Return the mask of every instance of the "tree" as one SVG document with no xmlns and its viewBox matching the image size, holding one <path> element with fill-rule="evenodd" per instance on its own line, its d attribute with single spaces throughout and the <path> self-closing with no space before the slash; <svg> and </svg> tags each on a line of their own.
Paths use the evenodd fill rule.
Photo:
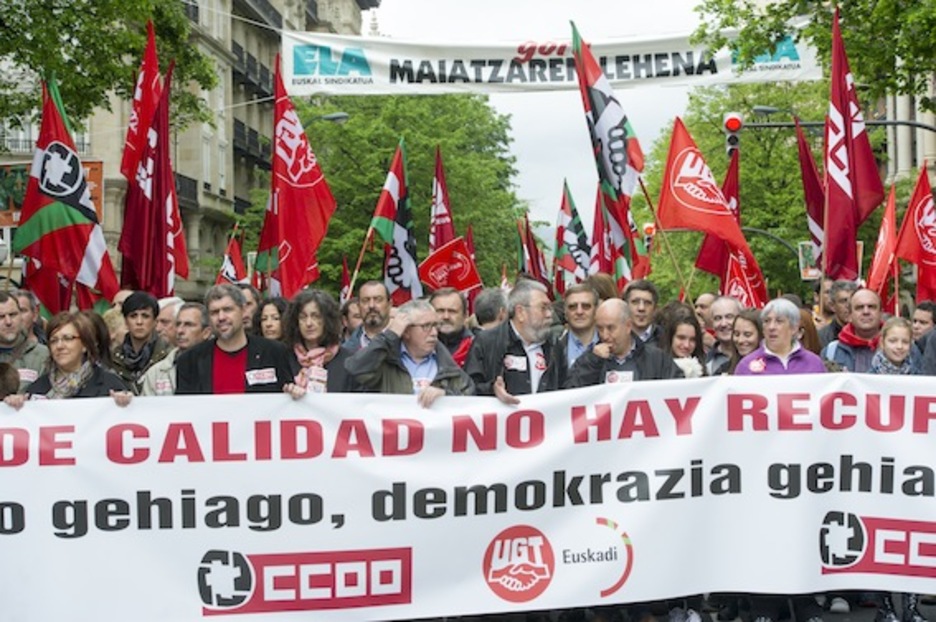
<svg viewBox="0 0 936 622">
<path fill-rule="evenodd" d="M 929 92 L 929 82 L 936 71 L 936 0 L 919 0 L 912 2 L 880 2 L 876 0 L 854 0 L 843 5 L 841 11 L 841 28 L 853 72 L 858 82 L 867 85 L 869 97 L 875 98 L 894 93 L 918 95 L 922 107 L 936 111 L 936 101 Z M 827 65 L 831 46 L 831 23 L 833 12 L 831 3 L 797 0 L 782 0 L 764 3 L 753 0 L 703 0 L 696 10 L 703 19 L 694 36 L 712 49 L 719 49 L 729 42 L 722 33 L 724 29 L 741 29 L 731 44 L 741 64 L 748 65 L 766 50 L 772 50 L 789 30 L 787 24 L 796 17 L 805 16 L 809 21 L 799 33 L 799 37 L 813 45 Z"/>
<path fill-rule="evenodd" d="M 524 210 L 513 189 L 514 159 L 509 150 L 509 118 L 493 111 L 485 97 L 464 95 L 394 97 L 386 96 L 320 98 L 313 101 L 294 100 L 308 137 L 339 205 L 318 254 L 321 278 L 315 285 L 338 292 L 343 254 L 353 269 L 400 136 L 405 137 L 409 186 L 419 260 L 426 259 L 435 146 L 441 146 L 457 235 L 464 235 L 469 223 L 473 226 L 479 271 L 488 286 L 499 282 L 501 262 L 515 263 L 516 219 Z M 254 249 L 268 193 L 257 194 L 241 225 L 247 233 L 245 251 Z M 375 242 L 373 251 L 366 253 L 358 281 L 382 278 L 383 244 Z M 339 125 L 322 120 L 321 115 L 339 110 L 349 113 L 348 122 Z"/>
<path fill-rule="evenodd" d="M 781 240 L 793 246 L 809 239 L 794 129 L 753 128 L 750 122 L 759 120 L 753 114 L 754 105 L 769 105 L 780 109 L 784 120 L 791 120 L 791 111 L 809 121 L 822 120 L 828 103 L 828 85 L 824 82 L 734 85 L 725 88 L 713 87 L 695 89 L 691 94 L 684 120 L 720 184 L 728 166 L 722 122 L 726 112 L 740 112 L 749 123 L 740 133 L 740 206 L 747 239 L 767 279 L 770 293 L 797 293 L 807 300 L 812 284 L 801 280 L 796 256 Z M 653 258 L 653 278 L 667 295 L 674 297 L 678 294 L 680 283 L 666 244 L 658 233 Z M 703 235 L 693 232 L 674 232 L 664 235 L 678 260 L 679 269 L 687 282 Z M 656 201 L 669 146 L 670 131 L 666 130 L 653 146 L 645 173 L 651 198 Z M 873 252 L 882 210 L 877 210 L 859 230 L 859 239 L 863 240 L 865 274 Z M 695 272 L 689 294 L 694 295 L 702 291 L 717 291 L 717 278 L 700 272 Z M 883 129 L 871 130 L 872 141 L 882 161 L 885 157 L 880 148 L 884 138 Z M 646 210 L 646 202 L 642 196 L 635 201 L 639 222 L 653 218 Z M 822 135 L 811 134 L 814 152 L 821 172 Z M 905 203 L 909 194 L 906 188 L 899 196 Z"/>
<path fill-rule="evenodd" d="M 171 59 L 176 59 L 176 82 L 182 85 L 194 80 L 204 89 L 212 88 L 217 80 L 214 64 L 191 43 L 191 23 L 185 12 L 185 4 L 176 0 L 79 0 L 68 2 L 49 2 L 45 0 L 0 0 L 0 109 L 0 118 L 12 123 L 24 121 L 39 108 L 41 79 L 53 73 L 57 76 L 66 110 L 72 121 L 86 119 L 96 107 L 109 108 L 109 94 L 113 92 L 126 100 L 132 97 L 136 77 L 146 40 L 146 20 L 153 18 L 162 68 L 166 68 Z M 193 119 L 208 120 L 211 116 L 204 102 L 188 89 L 175 89 L 173 121 L 177 126 Z"/>
</svg>

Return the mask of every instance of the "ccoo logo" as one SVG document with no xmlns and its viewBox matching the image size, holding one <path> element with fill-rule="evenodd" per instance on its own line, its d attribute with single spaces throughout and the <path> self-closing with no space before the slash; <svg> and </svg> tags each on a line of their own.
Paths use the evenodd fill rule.
<svg viewBox="0 0 936 622">
<path fill-rule="evenodd" d="M 555 560 L 552 547 L 546 536 L 539 530 L 529 525 L 515 525 L 504 530 L 495 536 L 486 549 L 483 561 L 483 572 L 485 580 L 491 590 L 502 599 L 517 603 L 530 601 L 542 594 L 549 585 L 554 574 Z"/>
<path fill-rule="evenodd" d="M 823 574 L 858 573 L 936 578 L 936 523 L 895 518 L 870 517 L 834 511 L 826 514 L 820 529 L 819 550 Z"/>
</svg>

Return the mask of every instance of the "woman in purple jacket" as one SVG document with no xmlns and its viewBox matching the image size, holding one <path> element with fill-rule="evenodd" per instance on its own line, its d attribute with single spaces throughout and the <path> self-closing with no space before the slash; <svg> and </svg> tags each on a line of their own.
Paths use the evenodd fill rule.
<svg viewBox="0 0 936 622">
<path fill-rule="evenodd" d="M 742 359 L 735 370 L 735 375 L 770 375 L 816 373 L 823 373 L 827 370 L 820 357 L 802 347 L 798 339 L 798 332 L 800 321 L 800 311 L 790 300 L 778 298 L 769 302 L 761 312 L 764 340 L 761 346 Z"/>
</svg>

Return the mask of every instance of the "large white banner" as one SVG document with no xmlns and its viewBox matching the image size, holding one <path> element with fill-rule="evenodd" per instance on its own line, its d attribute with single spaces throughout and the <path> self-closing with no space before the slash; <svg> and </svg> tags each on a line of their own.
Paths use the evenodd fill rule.
<svg viewBox="0 0 936 622">
<path fill-rule="evenodd" d="M 487 398 L 444 398 L 425 411 L 409 396 L 317 395 L 295 402 L 284 396 L 137 398 L 124 410 L 107 399 L 30 402 L 18 413 L 0 405 L 0 616 L 5 622 L 47 620 L 95 621 L 300 620 L 390 620 L 633 602 L 717 591 L 795 593 L 857 588 L 936 593 L 936 512 L 934 502 L 936 399 L 930 379 L 839 374 L 827 376 L 722 378 L 615 385 L 525 397 L 516 409 Z"/>
<path fill-rule="evenodd" d="M 285 87 L 290 95 L 335 94 L 340 95 L 480 93 L 558 90 L 578 88 L 570 40 L 460 45 L 293 31 L 283 31 L 282 65 Z M 753 67 L 743 72 L 738 71 L 729 51 L 725 49 L 713 53 L 701 46 L 691 44 L 687 35 L 591 42 L 591 50 L 616 89 L 652 84 L 671 85 L 705 85 L 746 82 L 817 80 L 823 78 L 814 49 L 788 35 L 773 52 L 760 56 Z"/>
</svg>

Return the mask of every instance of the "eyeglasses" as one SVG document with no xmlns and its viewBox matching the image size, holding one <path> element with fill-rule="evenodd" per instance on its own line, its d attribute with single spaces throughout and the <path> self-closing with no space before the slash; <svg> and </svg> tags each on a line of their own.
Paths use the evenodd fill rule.
<svg viewBox="0 0 936 622">
<path fill-rule="evenodd" d="M 67 334 L 53 337 L 48 340 L 48 345 L 53 346 L 59 343 L 64 343 L 69 344 L 76 340 L 81 338 L 77 335 L 73 335 Z"/>
<path fill-rule="evenodd" d="M 565 307 L 569 310 L 575 310 L 580 309 L 586 311 L 590 310 L 595 306 L 591 303 L 587 303 L 581 302 L 583 303 L 568 303 Z"/>
<path fill-rule="evenodd" d="M 416 328 L 420 330 L 425 333 L 429 333 L 434 329 L 438 331 L 442 323 L 436 322 L 428 322 L 430 323 L 416 324 L 410 324 L 410 327 Z"/>
</svg>

